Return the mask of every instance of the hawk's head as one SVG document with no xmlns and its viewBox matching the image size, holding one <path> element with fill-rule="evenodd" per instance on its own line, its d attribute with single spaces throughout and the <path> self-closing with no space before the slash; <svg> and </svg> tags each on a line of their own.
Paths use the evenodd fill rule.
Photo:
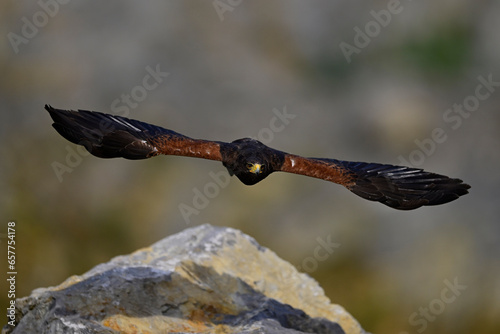
<svg viewBox="0 0 500 334">
<path fill-rule="evenodd" d="M 247 185 L 252 185 L 257 183 L 265 178 L 275 170 L 279 168 L 283 162 L 284 158 L 282 153 L 268 147 L 259 141 L 248 138 L 242 138 L 234 141 L 222 150 L 223 163 L 231 175 L 236 175 L 240 181 Z"/>
</svg>

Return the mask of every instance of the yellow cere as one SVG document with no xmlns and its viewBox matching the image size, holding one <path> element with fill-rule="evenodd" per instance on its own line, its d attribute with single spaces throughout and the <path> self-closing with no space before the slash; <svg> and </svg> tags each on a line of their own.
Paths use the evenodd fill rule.
<svg viewBox="0 0 500 334">
<path fill-rule="evenodd" d="M 261 164 L 248 164 L 249 171 L 255 174 L 259 174 L 261 171 Z"/>
</svg>

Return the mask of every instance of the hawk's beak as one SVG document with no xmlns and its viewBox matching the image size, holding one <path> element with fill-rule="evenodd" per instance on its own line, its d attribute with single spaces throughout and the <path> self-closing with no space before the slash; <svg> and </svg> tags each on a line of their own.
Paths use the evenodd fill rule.
<svg viewBox="0 0 500 334">
<path fill-rule="evenodd" d="M 249 166 L 249 171 L 255 174 L 259 174 L 261 172 L 261 168 L 262 166 L 263 165 L 255 163 L 257 164 L 251 164 L 250 168 Z"/>
</svg>

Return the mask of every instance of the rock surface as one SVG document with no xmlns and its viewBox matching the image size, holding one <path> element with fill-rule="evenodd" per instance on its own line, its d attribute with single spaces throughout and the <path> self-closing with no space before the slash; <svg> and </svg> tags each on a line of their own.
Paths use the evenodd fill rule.
<svg viewBox="0 0 500 334">
<path fill-rule="evenodd" d="M 317 283 L 308 275 L 299 273 L 292 265 L 284 261 L 271 251 L 261 246 L 252 238 L 234 229 L 202 225 L 166 238 L 147 248 L 141 249 L 129 255 L 116 257 L 107 263 L 99 265 L 83 275 L 70 277 L 59 286 L 34 290 L 30 296 L 16 300 L 16 327 L 5 325 L 3 333 L 207 333 L 364 333 L 357 321 L 340 306 L 332 304 Z"/>
</svg>

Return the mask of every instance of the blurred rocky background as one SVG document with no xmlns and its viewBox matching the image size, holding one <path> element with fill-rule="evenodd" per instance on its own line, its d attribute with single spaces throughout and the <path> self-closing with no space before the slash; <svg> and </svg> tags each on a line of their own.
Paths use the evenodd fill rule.
<svg viewBox="0 0 500 334">
<path fill-rule="evenodd" d="M 90 3 L 81 1 L 43 0 L 35 2 L 3 1 L 0 7 L 1 46 L 0 59 L 0 182 L 1 266 L 6 273 L 7 222 L 16 221 L 16 297 L 26 296 L 37 287 L 56 285 L 70 275 L 80 274 L 118 254 L 126 254 L 176 232 L 205 223 L 240 229 L 318 281 L 332 302 L 344 306 L 367 331 L 377 333 L 498 333 L 500 328 L 499 203 L 500 72 L 499 1 L 375 1 L 364 3 L 348 1 L 164 1 Z M 51 119 L 43 107 L 47 102 L 57 108 L 97 110 L 151 122 L 193 137 L 229 141 L 250 135 L 277 149 L 307 156 L 399 164 L 405 163 L 466 180 L 472 187 L 469 195 L 447 205 L 402 212 L 364 200 L 335 184 L 295 175 L 276 174 L 250 188 L 232 178 L 228 183 L 223 165 L 214 162 L 177 157 L 162 157 L 143 161 L 103 160 L 90 156 L 65 140 L 51 126 Z M 1 292 L 2 306 L 8 303 L 7 293 Z"/>
</svg>

